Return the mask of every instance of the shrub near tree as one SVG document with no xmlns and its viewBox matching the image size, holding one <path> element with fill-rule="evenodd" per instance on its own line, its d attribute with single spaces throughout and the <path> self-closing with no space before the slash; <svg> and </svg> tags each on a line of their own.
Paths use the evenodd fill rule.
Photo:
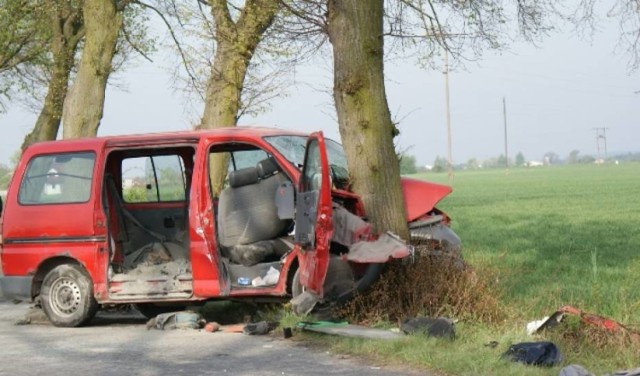
<svg viewBox="0 0 640 376">
<path fill-rule="evenodd" d="M 435 172 L 442 172 L 446 171 L 447 167 L 447 161 L 446 159 L 439 156 L 438 155 L 434 161 L 432 171 Z"/>
<path fill-rule="evenodd" d="M 7 165 L 0 163 L 0 190 L 6 190 L 11 178 L 12 174 L 12 170 Z"/>
<path fill-rule="evenodd" d="M 418 172 L 417 166 L 416 163 L 416 159 L 413 155 L 405 154 L 401 154 L 399 160 L 400 158 L 400 173 L 404 175 L 409 174 L 414 174 Z"/>
</svg>

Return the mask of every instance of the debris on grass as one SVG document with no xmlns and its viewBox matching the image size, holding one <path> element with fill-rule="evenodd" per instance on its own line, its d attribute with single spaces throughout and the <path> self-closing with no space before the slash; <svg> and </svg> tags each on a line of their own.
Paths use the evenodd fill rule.
<svg viewBox="0 0 640 376">
<path fill-rule="evenodd" d="M 243 329 L 243 333 L 249 335 L 266 335 L 280 325 L 279 323 L 274 321 L 261 321 L 259 322 L 246 324 Z"/>
<path fill-rule="evenodd" d="M 532 333 L 539 333 L 546 329 L 552 328 L 556 326 L 563 320 L 566 315 L 570 315 L 578 317 L 584 328 L 578 327 L 565 332 L 567 336 L 578 335 L 580 331 L 587 338 L 591 338 L 596 344 L 600 343 L 602 344 L 610 342 L 610 337 L 616 337 L 620 340 L 628 340 L 634 343 L 640 343 L 640 332 L 632 329 L 612 319 L 590 313 L 585 312 L 573 306 L 565 305 L 552 314 L 537 326 Z"/>
<path fill-rule="evenodd" d="M 306 331 L 347 337 L 358 338 L 390 340 L 399 339 L 405 337 L 403 334 L 395 333 L 390 330 L 371 328 L 363 326 L 350 324 L 345 322 L 317 321 L 315 322 L 301 322 L 296 325 L 304 331 Z"/>
<path fill-rule="evenodd" d="M 441 317 L 441 318 L 419 317 L 415 318 L 411 318 L 404 320 L 400 327 L 401 330 L 406 334 L 424 334 L 428 336 L 446 338 L 451 340 L 455 339 L 455 332 L 454 321 L 448 318 Z"/>
<path fill-rule="evenodd" d="M 173 329 L 199 329 L 203 328 L 206 322 L 200 314 L 192 311 L 183 311 L 179 312 L 173 312 L 160 314 L 148 321 L 146 325 L 148 329 L 156 329 L 160 330 Z"/>
<path fill-rule="evenodd" d="M 563 358 L 557 346 L 551 342 L 544 341 L 542 342 L 529 342 L 519 343 L 511 345 L 505 353 L 503 353 L 502 358 L 512 361 L 523 363 L 529 365 L 546 366 L 551 367 L 559 364 L 562 362 Z"/>
</svg>

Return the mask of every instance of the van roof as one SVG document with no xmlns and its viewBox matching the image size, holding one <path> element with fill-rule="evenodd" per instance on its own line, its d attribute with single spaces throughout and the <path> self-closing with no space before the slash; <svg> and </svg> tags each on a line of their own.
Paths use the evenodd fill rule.
<svg viewBox="0 0 640 376">
<path fill-rule="evenodd" d="M 165 142 L 169 140 L 184 140 L 187 142 L 196 142 L 201 139 L 214 137 L 227 138 L 231 140 L 235 138 L 244 139 L 255 139 L 268 136 L 287 135 L 293 135 L 306 136 L 308 133 L 277 128 L 249 126 L 238 126 L 213 129 L 199 130 L 191 130 L 168 132 L 124 135 L 91 137 L 40 142 L 32 144 L 27 150 L 31 153 L 52 152 L 84 149 L 85 150 L 96 150 L 101 149 L 106 145 L 146 143 L 158 143 Z"/>
</svg>

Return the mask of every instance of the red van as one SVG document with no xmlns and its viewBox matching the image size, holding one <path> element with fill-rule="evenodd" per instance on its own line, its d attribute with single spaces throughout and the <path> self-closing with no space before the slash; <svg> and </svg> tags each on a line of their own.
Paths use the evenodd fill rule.
<svg viewBox="0 0 640 376">
<path fill-rule="evenodd" d="M 347 190 L 348 174 L 342 147 L 318 133 L 306 134 L 278 129 L 238 127 L 225 129 L 65 140 L 33 144 L 23 153 L 8 190 L 2 217 L 1 262 L 3 275 L 0 282 L 4 296 L 38 299 L 51 322 L 58 326 L 78 326 L 88 323 L 102 304 L 135 303 L 142 313 L 151 316 L 173 307 L 214 299 L 280 300 L 306 293 L 318 300 L 344 297 L 367 286 L 377 275 L 382 264 L 392 257 L 406 257 L 411 249 L 391 235 L 373 236 L 365 220 L 360 198 Z M 449 218 L 433 206 L 451 191 L 449 187 L 405 178 L 403 185 L 412 236 L 432 240 L 437 249 L 459 250 L 459 239 L 448 226 Z M 213 192 L 210 167 L 214 158 L 223 158 L 229 166 L 221 192 Z M 340 269 L 341 283 L 328 283 L 328 268 Z"/>
</svg>

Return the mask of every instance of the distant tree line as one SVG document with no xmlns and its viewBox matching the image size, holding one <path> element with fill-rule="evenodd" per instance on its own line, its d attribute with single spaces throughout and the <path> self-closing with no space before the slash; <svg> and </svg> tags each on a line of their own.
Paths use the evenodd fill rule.
<svg viewBox="0 0 640 376">
<path fill-rule="evenodd" d="M 518 152 L 514 159 L 509 158 L 508 165 L 511 168 L 519 168 L 544 165 L 563 165 L 594 164 L 599 159 L 594 156 L 587 154 L 580 154 L 579 150 L 572 150 L 565 159 L 555 152 L 548 152 L 543 155 L 541 159 L 535 161 L 527 160 L 522 152 Z M 400 164 L 401 174 L 405 175 L 428 171 L 439 173 L 447 171 L 448 163 L 446 158 L 437 155 L 431 166 L 418 165 L 415 156 L 403 152 L 400 157 Z M 506 157 L 502 154 L 496 157 L 492 157 L 484 160 L 480 160 L 474 157 L 469 159 L 466 163 L 459 163 L 452 166 L 454 170 L 469 170 L 506 168 Z M 640 152 L 627 152 L 629 153 L 618 154 L 607 157 L 603 162 L 607 163 L 618 162 L 640 162 Z"/>
</svg>

